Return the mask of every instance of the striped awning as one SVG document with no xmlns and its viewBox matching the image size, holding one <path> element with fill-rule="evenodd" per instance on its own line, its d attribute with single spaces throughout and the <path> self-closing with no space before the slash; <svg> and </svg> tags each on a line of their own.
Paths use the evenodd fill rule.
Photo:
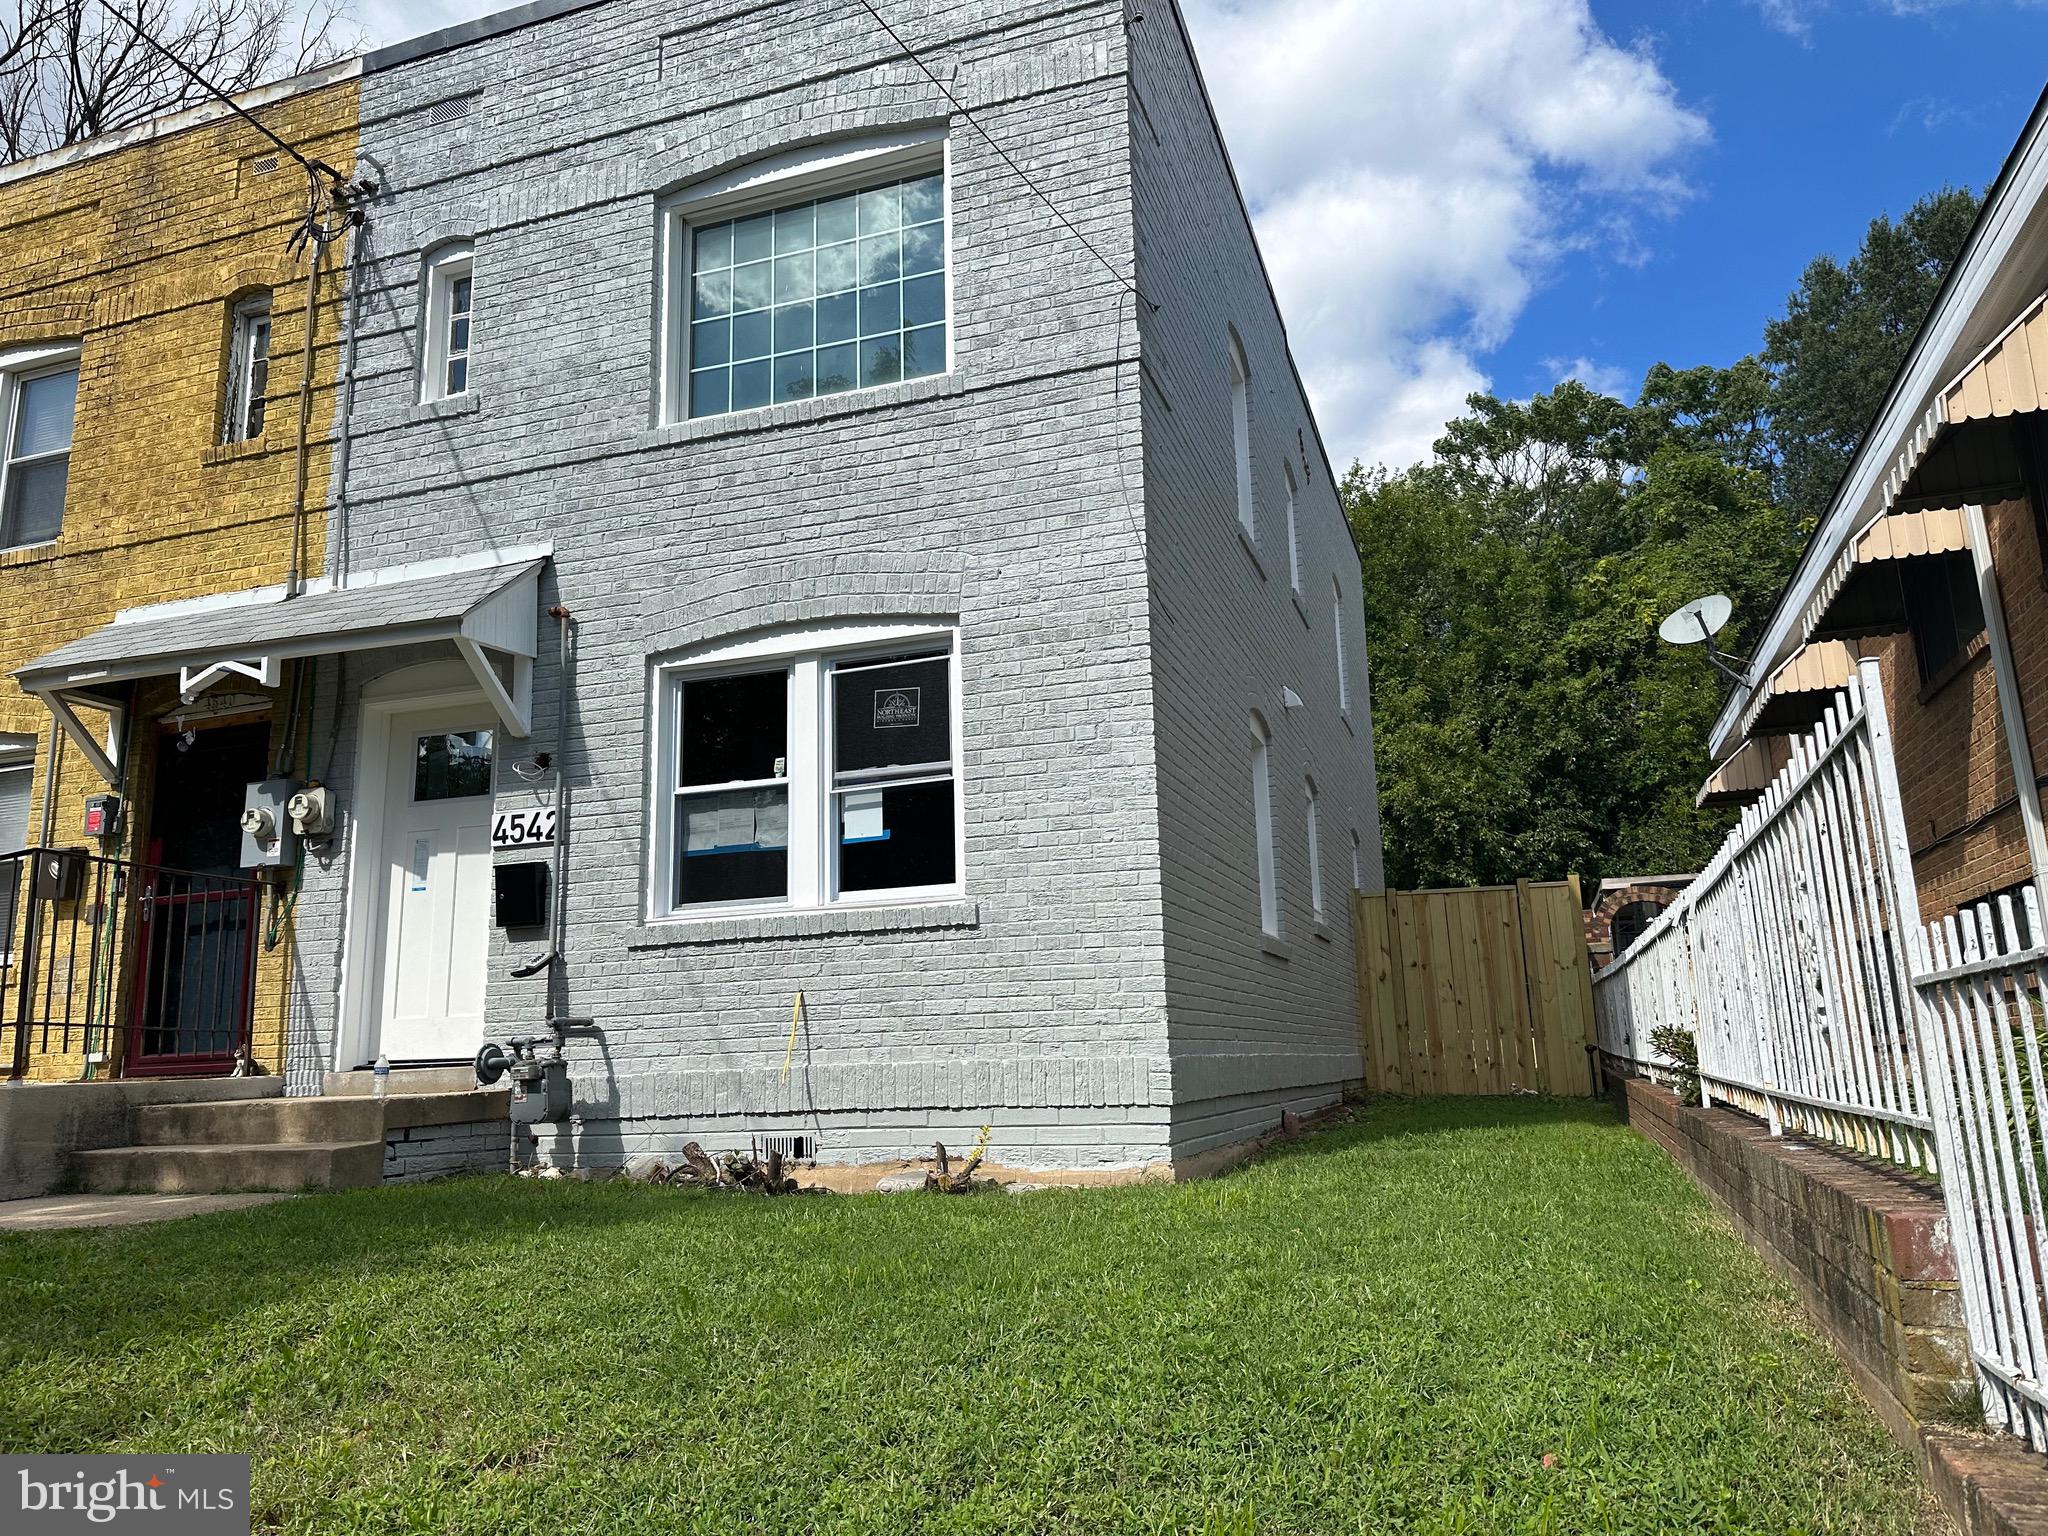
<svg viewBox="0 0 2048 1536">
<path fill-rule="evenodd" d="M 1762 796 L 1772 780 L 1790 762 L 1790 746 L 1788 737 L 1760 736 L 1746 742 L 1713 770 L 1696 795 L 1696 805 L 1701 808 L 1747 805 Z"/>
<path fill-rule="evenodd" d="M 1886 476 L 1882 504 L 1887 511 L 1896 502 L 1922 461 L 1945 429 L 1971 422 L 2048 409 L 2048 293 L 2034 301 L 1946 387 L 1937 392 Z"/>
<path fill-rule="evenodd" d="M 1836 694 L 1844 688 L 1854 674 L 1856 656 L 1849 646 L 1835 639 L 1806 643 L 1772 674 L 1768 682 L 1757 690 L 1742 718 L 1744 736 L 1763 734 L 1796 734 L 1818 723 Z"/>
<path fill-rule="evenodd" d="M 1961 508 L 1932 508 L 1877 517 L 1850 540 L 1820 583 L 1802 616 L 1802 633 L 1809 641 L 1851 639 L 1902 632 L 1906 627 L 1904 591 L 1897 564 L 1904 560 L 1967 550 L 1966 516 Z"/>
</svg>

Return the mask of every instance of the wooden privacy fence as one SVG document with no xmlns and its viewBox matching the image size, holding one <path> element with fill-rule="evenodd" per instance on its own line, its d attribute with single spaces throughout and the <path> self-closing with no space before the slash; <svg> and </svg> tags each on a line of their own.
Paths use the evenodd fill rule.
<svg viewBox="0 0 2048 1536">
<path fill-rule="evenodd" d="M 1522 882 L 1507 886 L 1354 895 L 1353 912 L 1367 1087 L 1378 1091 L 1409 1094 L 1500 1094 L 1521 1091 L 1584 1096 L 1595 1091 L 1587 1045 L 1594 1039 L 1589 969 L 1578 880 Z"/>
</svg>

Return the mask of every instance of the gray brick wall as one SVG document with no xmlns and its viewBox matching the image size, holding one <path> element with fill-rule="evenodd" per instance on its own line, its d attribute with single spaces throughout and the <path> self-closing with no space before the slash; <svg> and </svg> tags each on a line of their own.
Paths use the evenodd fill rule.
<svg viewBox="0 0 2048 1536">
<path fill-rule="evenodd" d="M 454 1175 L 508 1172 L 511 1163 L 512 1129 L 505 1120 L 396 1128 L 387 1132 L 383 1176 L 385 1183 L 417 1183 Z"/>
<path fill-rule="evenodd" d="M 541 943 L 492 941 L 489 1013 L 494 1032 L 530 1031 L 550 1011 L 595 1017 L 603 1035 L 571 1041 L 579 1120 L 541 1149 L 595 1161 L 772 1131 L 814 1133 L 828 1162 L 894 1158 L 994 1125 L 993 1157 L 1016 1166 L 1133 1166 L 1268 1128 L 1280 1103 L 1310 1103 L 1356 1068 L 1331 1022 L 1350 999 L 1348 926 L 1289 963 L 1285 996 L 1272 996 L 1267 958 L 1238 945 L 1203 967 L 1191 955 L 1238 912 L 1229 870 L 1244 805 L 1179 763 L 1218 695 L 1287 682 L 1324 709 L 1312 642 L 1323 611 L 1278 651 L 1297 671 L 1270 678 L 1243 585 L 1251 564 L 1233 540 L 1216 557 L 1178 551 L 1147 580 L 1147 549 L 1194 536 L 1206 441 L 1141 438 L 1139 330 L 1118 284 L 863 14 L 800 0 L 752 8 L 614 1 L 367 73 L 362 150 L 385 186 L 363 249 L 352 462 L 335 559 L 350 569 L 551 540 L 542 598 L 576 614 L 569 730 L 556 740 L 557 669 L 544 631 L 530 743 L 500 753 L 555 752 L 570 787 L 566 959 L 546 984 L 504 978 Z M 966 898 L 888 914 L 768 915 L 683 927 L 644 920 L 650 664 L 691 647 L 778 625 L 875 616 L 957 618 L 962 634 Z M 668 191 L 796 144 L 930 123 L 949 125 L 955 367 L 943 378 L 691 425 L 656 423 L 657 201 Z M 1117 5 L 898 4 L 891 17 L 990 132 L 1120 271 L 1132 268 L 1136 201 L 1124 20 Z M 475 241 L 474 400 L 449 409 L 415 405 L 417 286 L 424 251 L 455 236 Z M 347 825 L 336 856 L 308 870 L 298 926 L 307 1010 L 294 1064 L 331 1052 L 343 955 Z M 1326 868 L 1337 913 L 1350 863 L 1338 845 L 1368 790 L 1361 649 L 1351 768 L 1330 739 Z M 315 736 L 347 810 L 361 686 L 406 655 L 351 667 L 317 698 Z M 1304 534 L 1328 567 L 1342 539 L 1320 465 L 1304 493 Z M 1241 319 L 1262 385 L 1281 370 L 1277 321 L 1266 309 Z M 783 1077 L 792 999 L 803 989 L 810 1021 Z M 436 127 L 427 108 L 463 96 L 467 116 Z M 1199 611 L 1221 581 L 1225 618 L 1212 627 Z"/>
<path fill-rule="evenodd" d="M 1138 282 L 1148 304 L 1133 304 L 1143 342 L 1143 420 L 1168 998 L 1176 1155 L 1203 1151 L 1269 1125 L 1278 1107 L 1306 1109 L 1328 1101 L 1361 1070 L 1349 910 L 1352 833 L 1359 835 L 1362 887 L 1383 885 L 1357 560 L 1331 472 L 1178 14 L 1172 5 L 1151 6 L 1131 34 Z M 1274 944 L 1261 934 L 1249 723 L 1255 709 L 1270 728 L 1269 771 L 1282 938 Z M 1233 330 L 1248 361 L 1254 540 L 1240 538 L 1228 350 Z M 1325 921 L 1311 911 L 1305 782 L 1316 787 Z M 1301 591 L 1291 588 L 1286 516 L 1287 472 L 1293 473 Z M 1340 709 L 1333 609 L 1341 594 L 1350 709 Z M 1283 688 L 1302 701 L 1286 708 Z"/>
</svg>

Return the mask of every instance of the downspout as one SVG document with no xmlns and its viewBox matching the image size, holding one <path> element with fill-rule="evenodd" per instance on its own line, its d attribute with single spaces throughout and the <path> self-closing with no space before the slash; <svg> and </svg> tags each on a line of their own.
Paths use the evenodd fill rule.
<svg viewBox="0 0 2048 1536">
<path fill-rule="evenodd" d="M 356 367 L 360 301 L 359 274 L 360 247 L 367 229 L 367 217 L 358 217 L 350 234 L 343 272 L 345 296 L 343 351 L 335 421 L 336 444 L 332 469 L 333 490 L 328 532 L 329 574 L 337 588 L 346 585 L 348 565 L 347 524 L 352 409 Z"/>
<path fill-rule="evenodd" d="M 1981 505 L 1972 502 L 1965 507 L 1966 532 L 1975 571 L 1995 677 L 2000 714 L 2015 781 L 2016 795 L 2026 836 L 2033 879 L 2048 911 L 2048 830 L 2044 830 L 2043 809 L 1990 547 L 1986 520 Z"/>
<path fill-rule="evenodd" d="M 326 240 L 317 233 L 309 240 L 309 266 L 302 336 L 302 364 L 298 395 L 294 500 L 292 507 L 290 561 L 286 585 L 286 598 L 299 596 L 303 588 L 308 470 L 308 443 L 314 374 L 314 354 L 317 289 Z"/>
</svg>

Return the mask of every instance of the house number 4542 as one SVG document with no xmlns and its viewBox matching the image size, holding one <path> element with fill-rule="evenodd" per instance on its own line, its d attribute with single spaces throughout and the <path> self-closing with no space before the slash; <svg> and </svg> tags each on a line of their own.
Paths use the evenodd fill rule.
<svg viewBox="0 0 2048 1536">
<path fill-rule="evenodd" d="M 557 812 L 554 807 L 542 809 L 495 812 L 492 824 L 492 847 L 497 848 L 521 848 L 553 844 L 557 834 Z"/>
</svg>

